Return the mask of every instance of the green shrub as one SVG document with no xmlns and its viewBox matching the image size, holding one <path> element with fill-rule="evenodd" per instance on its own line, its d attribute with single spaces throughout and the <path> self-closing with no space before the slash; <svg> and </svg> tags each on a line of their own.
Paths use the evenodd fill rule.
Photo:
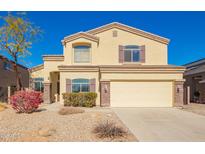
<svg viewBox="0 0 205 154">
<path fill-rule="evenodd" d="M 93 92 L 88 92 L 84 93 L 63 93 L 64 105 L 65 106 L 75 106 L 73 107 L 79 106 L 88 107 L 92 107 L 96 105 L 95 102 L 96 102 L 97 94 Z"/>
</svg>

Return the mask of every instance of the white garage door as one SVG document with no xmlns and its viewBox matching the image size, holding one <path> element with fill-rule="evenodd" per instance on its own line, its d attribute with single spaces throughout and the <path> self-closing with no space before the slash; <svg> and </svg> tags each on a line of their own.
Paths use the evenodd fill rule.
<svg viewBox="0 0 205 154">
<path fill-rule="evenodd" d="M 110 102 L 112 107 L 170 107 L 172 106 L 173 92 L 172 86 L 173 88 L 172 82 L 111 82 L 110 93 L 111 97 Z"/>
</svg>

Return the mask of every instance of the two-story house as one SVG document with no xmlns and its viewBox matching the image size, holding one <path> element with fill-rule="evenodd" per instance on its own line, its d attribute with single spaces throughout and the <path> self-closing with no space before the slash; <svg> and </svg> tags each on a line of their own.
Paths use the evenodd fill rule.
<svg viewBox="0 0 205 154">
<path fill-rule="evenodd" d="M 62 93 L 69 92 L 87 92 L 92 91 L 98 94 L 96 104 L 101 106 L 122 107 L 166 107 L 179 106 L 183 104 L 183 85 L 184 81 L 183 77 L 184 67 L 178 66 L 168 65 L 167 60 L 167 48 L 169 40 L 166 38 L 153 34 L 119 23 L 112 23 L 84 32 L 80 32 L 66 37 L 62 40 L 63 50 L 63 55 L 43 55 L 43 59 L 44 63 L 32 69 L 32 76 L 37 83 L 44 89 L 44 102 L 49 103 L 59 96 L 59 101 L 63 103 Z"/>
<path fill-rule="evenodd" d="M 15 91 L 16 83 L 16 74 L 14 70 L 14 62 L 5 57 L 1 55 L 0 56 L 0 101 L 6 102 L 8 99 L 9 92 L 8 94 L 9 88 L 10 90 L 10 94 Z M 17 67 L 20 75 L 20 80 L 23 88 L 29 88 L 29 73 L 28 68 L 22 65 L 18 64 L 17 63 Z"/>
</svg>

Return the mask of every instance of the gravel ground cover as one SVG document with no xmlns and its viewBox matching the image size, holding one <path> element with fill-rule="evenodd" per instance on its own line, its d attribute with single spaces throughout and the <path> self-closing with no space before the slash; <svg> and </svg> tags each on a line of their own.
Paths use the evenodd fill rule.
<svg viewBox="0 0 205 154">
<path fill-rule="evenodd" d="M 63 106 L 57 103 L 49 105 L 42 105 L 38 111 L 30 114 L 17 114 L 13 109 L 9 108 L 1 112 L 0 113 L 0 141 L 28 141 L 26 142 L 33 141 L 137 141 L 136 137 L 131 133 L 119 119 L 111 109 L 102 108 L 98 107 L 92 108 L 82 108 L 86 112 L 77 114 L 67 115 L 59 115 L 58 112 L 61 107 Z M 124 128 L 128 132 L 128 136 L 115 139 L 99 139 L 92 131 L 96 125 L 102 122 L 106 122 L 108 120 L 109 122 L 113 122 L 117 125 Z"/>
<path fill-rule="evenodd" d="M 191 104 L 185 105 L 180 109 L 187 111 L 202 115 L 204 115 L 205 117 L 205 104 L 189 103 Z"/>
</svg>

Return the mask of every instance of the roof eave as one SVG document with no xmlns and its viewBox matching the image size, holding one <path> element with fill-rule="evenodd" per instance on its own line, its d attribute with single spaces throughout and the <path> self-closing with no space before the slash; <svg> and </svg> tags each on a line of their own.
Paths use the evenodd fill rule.
<svg viewBox="0 0 205 154">
<path fill-rule="evenodd" d="M 80 38 L 84 38 L 98 43 L 99 42 L 99 38 L 98 37 L 88 33 L 84 32 L 80 32 L 72 35 L 70 35 L 66 37 L 65 36 L 63 40 L 61 40 L 62 45 L 65 45 L 65 43 L 73 41 Z"/>
<path fill-rule="evenodd" d="M 115 22 L 105 25 L 102 26 L 94 29 L 92 29 L 86 32 L 94 35 L 107 30 L 109 29 L 116 28 L 129 31 L 142 36 L 147 37 L 154 40 L 165 44 L 169 44 L 170 40 L 170 39 L 148 32 L 138 29 L 137 28 L 122 24 L 117 22 Z"/>
</svg>

